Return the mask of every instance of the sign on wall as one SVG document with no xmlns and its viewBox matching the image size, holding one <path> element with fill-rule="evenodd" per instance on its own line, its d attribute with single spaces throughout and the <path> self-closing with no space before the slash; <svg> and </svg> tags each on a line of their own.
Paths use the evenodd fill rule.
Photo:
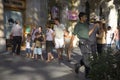
<svg viewBox="0 0 120 80">
<path fill-rule="evenodd" d="M 77 11 L 68 11 L 68 20 L 78 20 L 78 15 Z"/>
<path fill-rule="evenodd" d="M 19 0 L 3 0 L 4 4 L 5 7 L 18 8 L 25 9 L 25 1 Z"/>
</svg>

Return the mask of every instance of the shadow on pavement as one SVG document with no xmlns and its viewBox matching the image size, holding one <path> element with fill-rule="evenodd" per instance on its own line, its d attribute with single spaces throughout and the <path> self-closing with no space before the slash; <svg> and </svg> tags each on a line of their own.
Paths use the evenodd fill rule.
<svg viewBox="0 0 120 80">
<path fill-rule="evenodd" d="M 1 55 L 0 53 L 0 80 L 87 80 L 84 77 L 84 72 L 80 72 L 79 75 L 76 75 L 74 72 L 74 63 L 75 63 L 73 60 L 73 63 L 67 62 L 65 59 L 66 59 L 66 56 L 63 57 L 65 58 L 61 63 L 62 64 L 59 64 L 57 59 L 53 61 L 51 63 L 47 63 L 44 61 L 31 59 L 24 57 L 24 50 L 22 53 L 22 56 L 14 56 L 10 54 L 3 54 Z M 75 51 L 73 49 L 73 53 L 72 58 L 74 60 L 76 61 L 80 59 L 80 54 L 75 52 L 77 52 L 79 52 L 75 50 Z M 54 53 L 56 57 L 57 58 L 57 53 Z M 44 55 L 45 57 L 45 52 Z"/>
</svg>

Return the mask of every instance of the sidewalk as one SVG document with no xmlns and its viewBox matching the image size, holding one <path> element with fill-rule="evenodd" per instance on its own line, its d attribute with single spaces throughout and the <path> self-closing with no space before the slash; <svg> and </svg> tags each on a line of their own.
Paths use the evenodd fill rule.
<svg viewBox="0 0 120 80">
<path fill-rule="evenodd" d="M 76 63 L 77 59 L 81 59 L 80 58 L 79 50 L 77 48 L 73 50 L 73 57 L 72 55 L 73 60 L 70 64 L 70 62 L 67 62 L 66 58 L 64 56 L 64 60 L 59 63 L 59 61 L 57 59 L 49 63 L 47 63 L 44 61 L 31 59 L 24 57 L 24 53 L 22 53 L 22 56 L 13 56 L 7 52 L 0 55 L 0 72 L 1 70 L 0 75 L 0 80 L 87 80 L 84 77 L 84 67 L 81 67 L 79 75 L 76 75 L 74 72 L 74 64 Z"/>
</svg>

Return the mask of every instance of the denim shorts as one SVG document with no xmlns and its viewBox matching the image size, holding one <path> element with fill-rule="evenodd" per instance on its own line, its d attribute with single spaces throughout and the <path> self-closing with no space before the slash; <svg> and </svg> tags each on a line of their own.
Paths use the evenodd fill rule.
<svg viewBox="0 0 120 80">
<path fill-rule="evenodd" d="M 30 48 L 26 48 L 26 53 L 31 53 L 31 49 Z"/>
<path fill-rule="evenodd" d="M 41 55 L 42 53 L 42 48 L 34 48 L 33 53 L 36 54 Z"/>
</svg>

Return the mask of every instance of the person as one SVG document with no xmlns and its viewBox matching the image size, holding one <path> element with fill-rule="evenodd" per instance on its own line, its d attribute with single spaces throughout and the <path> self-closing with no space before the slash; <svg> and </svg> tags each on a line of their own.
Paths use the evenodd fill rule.
<svg viewBox="0 0 120 80">
<path fill-rule="evenodd" d="M 39 31 L 36 31 L 40 34 L 40 38 L 42 38 L 40 40 L 42 44 L 45 40 L 44 31 L 43 33 L 42 26 L 39 26 L 37 30 Z"/>
<path fill-rule="evenodd" d="M 79 19 L 80 21 L 76 24 L 72 33 L 72 35 L 70 43 L 70 49 L 72 47 L 73 43 L 73 41 L 76 34 L 79 39 L 79 47 L 81 50 L 82 55 L 82 59 L 77 63 L 75 65 L 75 73 L 77 73 L 78 75 L 80 66 L 83 66 L 84 64 L 85 68 L 85 77 L 87 77 L 89 73 L 90 69 L 89 59 L 88 59 L 90 55 L 91 49 L 90 51 L 89 42 L 89 34 L 90 36 L 92 32 L 93 32 L 97 25 L 95 26 L 89 31 L 89 27 L 87 23 L 86 22 L 86 18 L 87 20 L 86 15 L 84 12 L 80 12 L 79 15 Z"/>
<path fill-rule="evenodd" d="M 120 50 L 120 26 L 118 26 L 114 33 L 114 38 L 116 46 L 116 49 L 119 50 Z"/>
<path fill-rule="evenodd" d="M 34 48 L 34 43 L 35 45 L 34 41 L 35 37 L 35 33 L 38 32 L 36 25 L 34 25 L 36 24 L 32 25 L 32 28 L 30 33 L 31 35 L 32 46 L 31 51 L 32 57 L 30 58 L 34 58 L 33 50 Z"/>
<path fill-rule="evenodd" d="M 38 33 L 40 32 L 36 32 L 35 35 L 34 44 L 35 42 L 33 52 L 35 60 L 36 59 L 38 59 L 38 55 L 42 56 L 41 57 L 41 60 L 44 60 L 42 54 L 42 50 L 41 39 L 40 38 L 41 34 Z"/>
<path fill-rule="evenodd" d="M 51 28 L 49 24 L 45 27 L 47 27 L 46 34 L 46 47 L 47 57 L 47 61 L 45 62 L 49 62 L 54 59 L 54 57 L 52 53 L 53 47 L 54 47 L 53 42 L 53 34 L 54 32 Z"/>
<path fill-rule="evenodd" d="M 55 24 L 53 28 L 54 32 L 54 39 L 55 47 L 57 50 L 58 55 L 58 59 L 61 60 L 62 58 L 63 49 L 64 43 L 64 32 L 65 28 L 63 24 L 61 24 L 58 18 L 55 18 L 54 21 Z"/>
<path fill-rule="evenodd" d="M 32 45 L 31 36 L 30 34 L 27 34 L 27 37 L 25 43 L 26 41 L 26 57 L 31 58 L 32 57 L 31 50 Z"/>
<path fill-rule="evenodd" d="M 113 39 L 114 36 L 111 26 L 109 26 L 107 27 L 106 40 L 106 45 L 108 49 L 112 47 L 111 46 Z"/>
<path fill-rule="evenodd" d="M 68 58 L 68 62 L 72 61 L 71 60 L 71 49 L 69 49 L 70 42 L 71 36 L 72 35 L 70 35 L 68 30 L 65 30 L 64 35 L 65 48 L 65 53 L 66 53 Z"/>
<path fill-rule="evenodd" d="M 99 21 L 97 21 L 93 19 L 93 21 L 92 19 L 89 26 L 89 30 L 90 30 L 97 24 L 98 25 L 94 30 L 90 36 L 89 37 L 90 45 L 93 58 L 96 58 L 97 56 L 97 44 L 96 35 L 99 29 L 98 27 L 99 26 Z"/>
<path fill-rule="evenodd" d="M 41 45 L 42 48 L 42 44 L 44 41 L 44 37 L 42 29 L 42 26 L 40 26 L 37 28 L 34 24 L 31 34 L 32 32 L 32 51 L 33 51 L 35 43 L 36 42 L 34 42 L 36 37 L 35 34 L 38 33 L 39 33 Z M 33 59 L 34 57 L 34 52 L 32 57 Z"/>
<path fill-rule="evenodd" d="M 99 29 L 97 35 L 97 49 L 98 55 L 99 55 L 105 51 L 106 47 L 106 35 L 107 31 L 106 28 L 105 23 L 100 22 L 99 25 Z"/>
<path fill-rule="evenodd" d="M 16 23 L 13 27 L 11 31 L 11 33 L 13 37 L 13 44 L 12 51 L 13 55 L 16 54 L 16 55 L 20 55 L 21 47 L 21 43 L 23 38 L 21 37 L 23 37 L 23 33 L 22 26 L 20 26 L 20 22 L 18 20 L 14 23 Z"/>
</svg>

